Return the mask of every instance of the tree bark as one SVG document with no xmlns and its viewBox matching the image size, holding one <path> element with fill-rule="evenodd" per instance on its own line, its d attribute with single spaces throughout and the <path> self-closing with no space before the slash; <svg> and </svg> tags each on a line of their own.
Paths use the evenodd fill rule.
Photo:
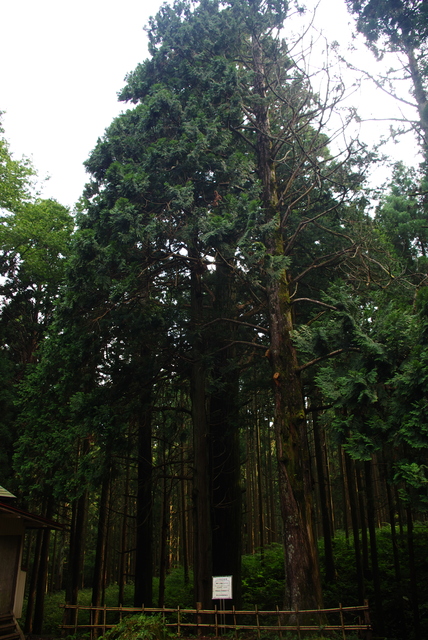
<svg viewBox="0 0 428 640">
<path fill-rule="evenodd" d="M 383 610 L 383 603 L 382 599 L 379 568 L 376 537 L 374 488 L 373 487 L 372 459 L 364 463 L 365 474 L 367 494 L 367 516 L 370 542 L 371 560 L 371 564 L 373 579 L 377 624 L 377 629 L 380 635 L 385 635 L 385 624 Z"/>
<path fill-rule="evenodd" d="M 153 518 L 152 473 L 152 444 L 151 421 L 151 381 L 142 389 L 141 402 L 141 412 L 137 419 L 138 433 L 138 468 L 137 501 L 136 534 L 136 553 L 135 574 L 134 607 L 152 606 L 153 595 L 152 586 L 153 562 L 153 542 L 152 538 Z"/>
<path fill-rule="evenodd" d="M 331 521 L 330 512 L 326 487 L 326 480 L 324 470 L 324 462 L 321 441 L 321 427 L 318 420 L 318 416 L 317 412 L 312 412 L 313 420 L 314 444 L 317 468 L 320 500 L 320 505 L 324 543 L 325 563 L 325 577 L 327 582 L 333 582 L 336 577 L 335 565 L 334 561 L 332 539 Z"/>
<path fill-rule="evenodd" d="M 48 575 L 49 549 L 51 533 L 51 529 L 45 529 L 43 532 L 43 538 L 40 553 L 40 559 L 38 568 L 35 606 L 32 632 L 38 635 L 42 634 L 44 613 L 44 603 L 46 591 Z M 51 520 L 53 511 L 53 499 L 49 497 L 45 517 Z"/>
<path fill-rule="evenodd" d="M 348 454 L 345 451 L 345 464 L 347 480 L 352 525 L 354 546 L 356 568 L 359 604 L 364 604 L 364 583 L 363 566 L 361 556 L 361 547 L 359 534 L 358 517 L 358 504 L 356 492 L 356 485 L 354 467 L 353 462 Z"/>
<path fill-rule="evenodd" d="M 99 608 L 101 601 L 105 577 L 105 554 L 107 543 L 107 531 L 108 509 L 110 481 L 110 470 L 108 469 L 105 473 L 102 484 L 99 506 L 99 511 L 97 537 L 92 593 L 92 605 Z M 99 610 L 94 610 L 92 617 L 92 624 L 97 625 L 99 618 Z M 94 628 L 95 637 L 97 637 L 99 629 Z"/>
<path fill-rule="evenodd" d="M 211 511 L 212 501 L 210 477 L 210 437 L 207 413 L 206 382 L 206 373 L 203 355 L 203 339 L 201 333 L 201 327 L 203 323 L 203 304 L 202 275 L 204 268 L 197 250 L 197 239 L 188 249 L 191 260 L 191 306 L 193 341 L 190 392 L 193 429 L 193 500 L 194 522 L 194 594 L 195 602 L 200 602 L 203 608 L 210 608 L 212 603 L 212 540 Z"/>
<path fill-rule="evenodd" d="M 236 325 L 226 321 L 233 316 L 235 308 L 234 275 L 227 259 L 217 255 L 214 317 L 222 319 L 214 325 L 213 337 L 216 348 L 212 371 L 214 386 L 210 399 L 210 419 L 212 478 L 212 571 L 215 576 L 233 576 L 233 599 L 229 604 L 240 608 L 241 598 L 242 506 L 242 495 L 240 481 L 239 411 L 238 403 L 239 393 L 239 374 L 236 364 L 236 355 L 233 343 L 236 331 Z M 231 262 L 234 256 L 229 256 Z"/>
<path fill-rule="evenodd" d="M 266 289 L 270 331 L 270 341 L 269 358 L 272 371 L 274 402 L 274 423 L 279 473 L 279 488 L 284 540 L 286 585 L 285 606 L 290 609 L 302 608 L 315 609 L 323 604 L 317 551 L 312 526 L 312 486 L 303 394 L 296 353 L 292 340 L 293 322 L 291 304 L 291 276 L 286 269 L 270 275 L 268 266 L 268 279 Z M 258 36 L 252 38 L 252 62 L 254 70 L 254 89 L 257 99 L 254 109 L 256 124 L 258 172 L 262 185 L 262 198 L 267 226 L 272 227 L 265 233 L 266 261 L 284 256 L 277 183 L 274 163 L 272 157 L 269 113 L 266 104 L 266 87 L 262 45 Z"/>
<path fill-rule="evenodd" d="M 34 606 L 36 597 L 37 583 L 37 579 L 43 539 L 43 529 L 38 529 L 36 537 L 31 574 L 27 599 L 26 617 L 25 622 L 24 631 L 27 635 L 33 633 Z"/>
</svg>

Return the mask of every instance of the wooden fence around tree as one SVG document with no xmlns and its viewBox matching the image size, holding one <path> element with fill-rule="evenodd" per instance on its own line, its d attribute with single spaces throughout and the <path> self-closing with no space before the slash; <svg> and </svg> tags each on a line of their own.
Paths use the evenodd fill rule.
<svg viewBox="0 0 428 640">
<path fill-rule="evenodd" d="M 225 609 L 217 606 L 211 610 L 205 610 L 198 606 L 194 609 L 181 608 L 117 607 L 73 605 L 61 605 L 64 609 L 64 620 L 61 626 L 63 632 L 73 633 L 77 638 L 79 633 L 90 633 L 91 640 L 104 634 L 126 616 L 144 613 L 161 615 L 167 627 L 175 630 L 180 637 L 189 634 L 206 635 L 213 634 L 217 637 L 225 633 L 234 632 L 236 638 L 240 635 L 255 631 L 259 639 L 262 633 L 269 632 L 275 633 L 282 639 L 285 632 L 295 632 L 300 639 L 302 633 L 315 632 L 321 634 L 325 632 L 336 632 L 342 635 L 343 640 L 347 639 L 347 633 L 358 633 L 359 637 L 371 640 L 371 628 L 368 602 L 361 606 L 344 607 L 340 604 L 338 608 L 288 611 L 277 609 L 269 611 L 259 610 L 257 606 L 252 610 Z"/>
</svg>

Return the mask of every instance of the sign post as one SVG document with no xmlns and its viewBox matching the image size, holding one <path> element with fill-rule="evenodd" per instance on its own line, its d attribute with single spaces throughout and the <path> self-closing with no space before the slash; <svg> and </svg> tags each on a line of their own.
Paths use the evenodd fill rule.
<svg viewBox="0 0 428 640">
<path fill-rule="evenodd" d="M 218 576 L 212 578 L 212 600 L 220 600 L 220 611 L 223 612 L 221 616 L 223 627 L 225 627 L 225 599 L 232 599 L 232 576 Z"/>
</svg>

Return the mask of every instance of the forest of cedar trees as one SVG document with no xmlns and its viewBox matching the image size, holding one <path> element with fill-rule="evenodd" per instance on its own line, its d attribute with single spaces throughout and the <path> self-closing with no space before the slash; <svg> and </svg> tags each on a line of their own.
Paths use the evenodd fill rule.
<svg viewBox="0 0 428 640">
<path fill-rule="evenodd" d="M 300 8 L 285 0 L 178 0 L 162 7 L 146 28 L 150 55 L 129 74 L 119 96 L 124 106 L 86 160 L 88 183 L 72 214 L 57 202 L 33 196 L 31 163 L 14 160 L 5 137 L 0 138 L 1 292 L 0 484 L 16 494 L 22 507 L 66 525 L 64 530 L 29 535 L 26 630 L 41 634 L 45 593 L 62 592 L 62 602 L 77 603 L 81 589 L 90 590 L 92 604 L 104 604 L 106 589 L 117 585 L 116 604 L 164 605 L 171 575 L 190 599 L 177 604 L 212 606 L 212 576 L 233 575 L 234 606 L 276 604 L 287 609 L 359 604 L 369 597 L 376 632 L 389 638 L 422 638 L 428 627 L 426 580 L 428 453 L 428 5 L 422 0 L 346 0 L 351 19 L 373 53 L 373 69 L 361 71 L 379 88 L 414 107 L 412 119 L 404 120 L 390 135 L 416 137 L 420 155 L 411 166 L 391 164 L 384 187 L 374 191 L 367 178 L 384 151 L 363 143 L 354 135 L 356 111 L 349 103 L 347 82 L 327 65 L 312 74 L 306 47 L 290 46 L 286 21 Z M 392 75 L 376 75 L 376 63 L 390 51 L 400 63 Z M 275 556 L 280 557 L 280 570 L 263 572 Z M 409 90 L 403 94 L 394 79 L 406 80 Z"/>
</svg>

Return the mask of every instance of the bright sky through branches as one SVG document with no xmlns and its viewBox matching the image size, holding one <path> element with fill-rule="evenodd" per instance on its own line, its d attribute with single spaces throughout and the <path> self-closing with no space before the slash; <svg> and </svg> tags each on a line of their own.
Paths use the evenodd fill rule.
<svg viewBox="0 0 428 640">
<path fill-rule="evenodd" d="M 71 207 L 80 195 L 87 178 L 82 163 L 113 118 L 127 107 L 117 101 L 116 94 L 123 87 L 125 74 L 147 57 L 146 39 L 143 27 L 160 6 L 159 0 L 153 0 L 151 4 L 140 0 L 121 0 L 121 4 L 108 0 L 0 0 L 1 14 L 0 37 L 0 110 L 7 112 L 3 120 L 6 134 L 16 158 L 25 155 L 31 157 L 41 178 L 51 176 L 43 189 L 43 196 L 54 198 Z M 318 30 L 322 30 L 330 41 L 337 39 L 344 54 L 352 36 L 352 20 L 346 11 L 345 0 L 320 0 L 314 23 Z M 355 92 L 354 103 L 367 118 L 372 111 L 377 118 L 395 113 L 392 100 L 385 100 L 380 91 L 366 90 Z M 416 147 L 410 135 L 407 141 L 395 148 L 395 156 L 412 164 Z M 366 141 L 374 144 L 382 131 L 387 132 L 389 125 L 378 123 L 364 126 L 363 134 Z M 371 54 L 361 45 L 355 61 L 375 73 L 376 64 Z M 316 0 L 307 0 L 308 13 L 301 23 L 308 22 Z"/>
</svg>

